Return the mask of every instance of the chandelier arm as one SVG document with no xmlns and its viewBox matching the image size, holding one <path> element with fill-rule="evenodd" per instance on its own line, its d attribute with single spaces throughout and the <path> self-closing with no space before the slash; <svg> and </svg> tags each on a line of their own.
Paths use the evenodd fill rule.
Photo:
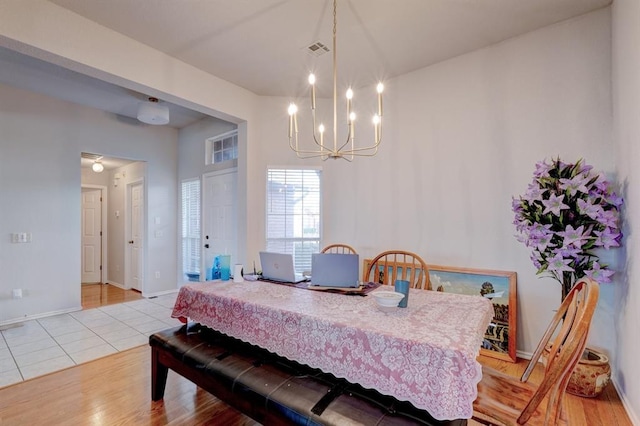
<svg viewBox="0 0 640 426">
<path fill-rule="evenodd" d="M 316 133 L 317 126 L 316 125 L 316 112 L 315 108 L 316 107 L 312 108 L 312 118 L 313 128 L 312 126 L 313 134 L 313 139 L 315 143 L 315 144 L 324 149 L 324 144 L 321 142 L 323 141 L 319 142 L 318 141 Z"/>
</svg>

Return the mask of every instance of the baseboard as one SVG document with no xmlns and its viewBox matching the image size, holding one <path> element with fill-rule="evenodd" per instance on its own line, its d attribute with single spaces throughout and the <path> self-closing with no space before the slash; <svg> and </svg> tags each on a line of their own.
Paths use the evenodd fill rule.
<svg viewBox="0 0 640 426">
<path fill-rule="evenodd" d="M 127 288 L 125 285 L 109 280 L 108 279 L 105 283 L 105 284 L 112 285 L 121 289 L 125 290 L 129 290 L 131 288 Z"/>
<path fill-rule="evenodd" d="M 176 293 L 180 290 L 176 289 L 171 289 L 173 290 L 169 290 L 151 293 L 147 293 L 143 292 L 142 295 L 143 297 L 148 298 L 156 297 L 168 294 Z"/>
<path fill-rule="evenodd" d="M 627 396 L 621 389 L 617 382 L 612 377 L 611 382 L 619 396 L 625 410 L 631 422 L 635 426 L 640 426 L 640 416 L 632 410 L 633 408 Z"/>
<path fill-rule="evenodd" d="M 37 314 L 8 320 L 0 322 L 0 326 L 14 324 L 28 321 L 46 317 L 64 314 L 80 311 L 82 310 L 82 306 L 72 308 L 56 311 L 52 311 L 44 313 Z"/>
</svg>

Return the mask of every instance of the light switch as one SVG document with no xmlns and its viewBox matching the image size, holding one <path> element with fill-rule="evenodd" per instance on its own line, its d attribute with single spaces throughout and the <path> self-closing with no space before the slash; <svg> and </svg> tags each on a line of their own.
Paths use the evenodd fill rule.
<svg viewBox="0 0 640 426">
<path fill-rule="evenodd" d="M 14 243 L 30 243 L 32 240 L 32 234 L 28 232 L 20 232 L 18 233 L 12 233 L 11 236 L 11 242 Z"/>
</svg>

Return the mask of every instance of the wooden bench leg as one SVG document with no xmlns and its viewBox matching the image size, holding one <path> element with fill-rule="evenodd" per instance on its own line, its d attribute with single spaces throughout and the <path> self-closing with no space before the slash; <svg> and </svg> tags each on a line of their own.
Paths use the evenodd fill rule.
<svg viewBox="0 0 640 426">
<path fill-rule="evenodd" d="M 160 353 L 156 348 L 152 348 L 152 400 L 157 401 L 163 398 L 165 389 L 168 372 L 168 367 L 162 364 L 159 359 Z"/>
</svg>

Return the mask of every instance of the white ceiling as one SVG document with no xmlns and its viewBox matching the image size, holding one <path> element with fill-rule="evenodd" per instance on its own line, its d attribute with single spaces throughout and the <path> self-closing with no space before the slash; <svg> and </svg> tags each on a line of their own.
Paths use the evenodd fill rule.
<svg viewBox="0 0 640 426">
<path fill-rule="evenodd" d="M 316 41 L 332 47 L 332 1 L 325 0 L 49 0 L 56 4 L 194 66 L 260 95 L 299 96 L 307 92 L 306 75 L 312 70 L 316 73 L 321 94 L 327 95 L 331 89 L 332 53 L 317 57 L 307 53 L 306 47 Z M 404 74 L 424 67 L 608 5 L 613 0 L 338 0 L 338 84 L 340 88 L 351 85 L 355 88 Z M 146 96 L 0 48 L 0 81 L 9 84 L 134 118 L 138 103 Z M 180 128 L 201 118 L 202 114 L 167 103 L 171 110 L 171 126 Z"/>
</svg>

